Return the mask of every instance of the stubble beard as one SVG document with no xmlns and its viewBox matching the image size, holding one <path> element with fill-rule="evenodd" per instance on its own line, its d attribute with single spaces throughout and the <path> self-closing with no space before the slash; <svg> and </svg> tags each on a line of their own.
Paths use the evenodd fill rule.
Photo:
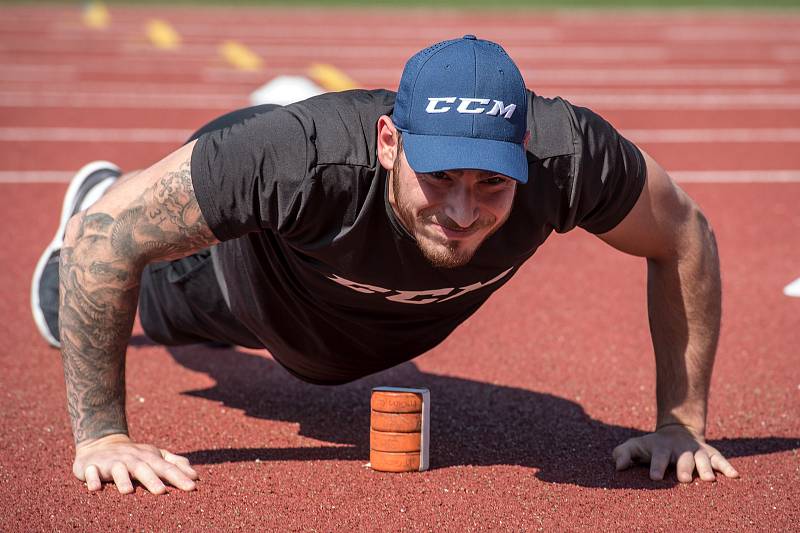
<svg viewBox="0 0 800 533">
<path fill-rule="evenodd" d="M 498 224 L 478 245 L 472 248 L 464 248 L 460 242 L 455 240 L 447 240 L 443 242 L 434 242 L 426 235 L 421 234 L 420 227 L 423 222 L 435 223 L 434 213 L 427 213 L 423 210 L 416 217 L 400 186 L 396 166 L 391 178 L 394 197 L 398 215 L 403 225 L 414 237 L 420 251 L 429 263 L 436 268 L 445 268 L 449 269 L 461 267 L 469 263 L 483 242 L 503 224 Z M 478 220 L 474 223 L 480 226 L 491 226 L 495 221 Z"/>
</svg>

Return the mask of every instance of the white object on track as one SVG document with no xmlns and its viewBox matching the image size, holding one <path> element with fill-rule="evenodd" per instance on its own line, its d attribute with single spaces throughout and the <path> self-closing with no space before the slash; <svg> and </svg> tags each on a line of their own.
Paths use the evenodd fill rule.
<svg viewBox="0 0 800 533">
<path fill-rule="evenodd" d="M 783 292 L 785 296 L 800 298 L 800 277 L 784 287 Z"/>
<path fill-rule="evenodd" d="M 324 93 L 325 91 L 309 79 L 302 76 L 278 76 L 255 91 L 250 96 L 250 101 L 251 105 L 271 104 L 286 105 L 303 100 Z"/>
</svg>

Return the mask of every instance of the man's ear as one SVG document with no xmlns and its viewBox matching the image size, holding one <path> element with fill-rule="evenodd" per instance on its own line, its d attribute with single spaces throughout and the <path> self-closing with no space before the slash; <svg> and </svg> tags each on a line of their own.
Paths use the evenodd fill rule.
<svg viewBox="0 0 800 533">
<path fill-rule="evenodd" d="M 529 146 L 530 141 L 531 137 L 531 131 L 527 130 L 525 135 L 524 138 L 523 145 L 526 150 Z"/>
<path fill-rule="evenodd" d="M 390 117 L 386 115 L 382 115 L 377 122 L 377 152 L 378 158 L 381 164 L 388 172 L 394 168 L 394 164 L 397 157 L 397 151 L 399 138 L 399 134 Z"/>
</svg>

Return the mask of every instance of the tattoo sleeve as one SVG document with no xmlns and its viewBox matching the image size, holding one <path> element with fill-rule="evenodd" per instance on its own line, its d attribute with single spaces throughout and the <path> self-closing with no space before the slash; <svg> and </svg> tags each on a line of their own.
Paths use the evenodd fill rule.
<svg viewBox="0 0 800 533">
<path fill-rule="evenodd" d="M 182 257 L 217 242 L 202 216 L 193 190 L 190 172 L 190 156 L 156 164 L 146 176 L 124 184 L 124 191 L 109 191 L 110 200 L 99 202 L 83 213 L 76 215 L 70 222 L 60 258 L 60 333 L 69 413 L 76 444 L 114 433 L 128 433 L 125 411 L 125 354 L 135 316 L 140 279 L 143 268 L 149 261 Z M 170 156 L 190 154 L 191 150 L 184 150 Z"/>
</svg>

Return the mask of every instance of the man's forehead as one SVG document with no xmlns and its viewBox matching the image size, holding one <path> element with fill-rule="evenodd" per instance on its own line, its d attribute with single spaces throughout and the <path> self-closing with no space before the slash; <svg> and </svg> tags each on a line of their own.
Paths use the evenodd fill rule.
<svg viewBox="0 0 800 533">
<path fill-rule="evenodd" d="M 457 177 L 468 176 L 477 176 L 478 178 L 482 178 L 501 177 L 511 179 L 510 177 L 500 174 L 496 172 L 483 170 L 479 169 L 451 169 L 442 171 L 450 175 L 453 175 Z"/>
</svg>

